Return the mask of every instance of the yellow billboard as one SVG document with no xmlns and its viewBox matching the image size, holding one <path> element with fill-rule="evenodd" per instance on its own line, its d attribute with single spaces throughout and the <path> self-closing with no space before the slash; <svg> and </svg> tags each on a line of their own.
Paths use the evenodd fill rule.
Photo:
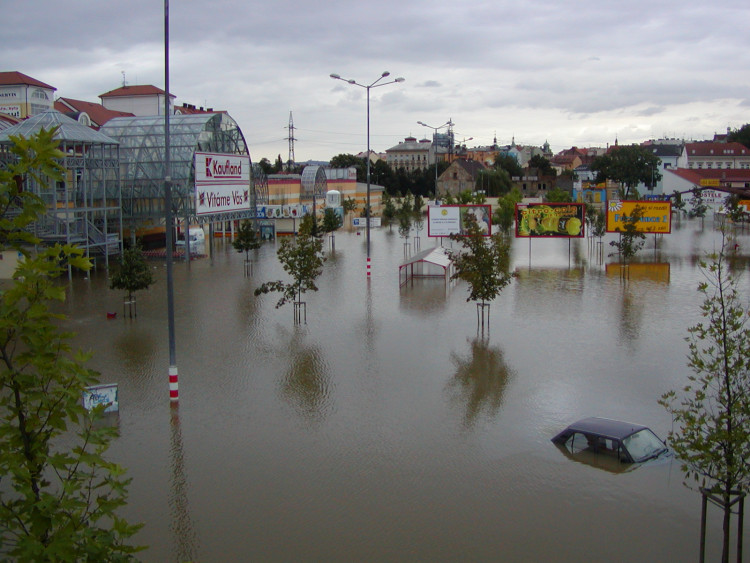
<svg viewBox="0 0 750 563">
<path fill-rule="evenodd" d="M 671 201 L 633 201 L 609 200 L 607 207 L 606 227 L 607 232 L 623 232 L 628 221 L 638 206 L 642 213 L 640 218 L 636 224 L 636 231 L 647 233 L 671 233 Z"/>
</svg>

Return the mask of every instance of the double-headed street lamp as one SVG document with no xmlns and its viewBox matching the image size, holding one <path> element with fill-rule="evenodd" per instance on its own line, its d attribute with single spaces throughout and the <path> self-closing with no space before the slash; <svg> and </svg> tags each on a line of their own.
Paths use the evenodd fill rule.
<svg viewBox="0 0 750 563">
<path fill-rule="evenodd" d="M 437 149 L 436 138 L 438 130 L 444 127 L 449 127 L 453 126 L 452 120 L 450 118 L 446 123 L 437 127 L 433 127 L 421 121 L 416 122 L 420 125 L 424 126 L 433 130 L 433 143 L 435 163 L 435 181 L 434 196 L 435 202 L 437 202 L 438 196 L 437 190 L 438 184 L 438 170 Z"/>
<path fill-rule="evenodd" d="M 367 258 L 367 276 L 370 277 L 370 216 L 371 212 L 370 205 L 370 88 L 383 86 L 389 84 L 402 82 L 406 79 L 400 77 L 386 82 L 379 82 L 383 79 L 389 76 L 389 72 L 385 71 L 375 81 L 368 85 L 361 84 L 352 79 L 344 79 L 338 74 L 330 74 L 331 79 L 341 80 L 349 84 L 365 88 L 367 92 L 367 153 L 366 176 L 367 187 L 366 196 L 366 205 L 365 214 L 366 218 Z"/>
</svg>

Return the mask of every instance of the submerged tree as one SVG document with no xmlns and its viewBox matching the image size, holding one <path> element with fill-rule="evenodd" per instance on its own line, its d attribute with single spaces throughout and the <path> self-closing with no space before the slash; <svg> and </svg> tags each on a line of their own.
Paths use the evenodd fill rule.
<svg viewBox="0 0 750 563">
<path fill-rule="evenodd" d="M 465 301 L 477 301 L 478 326 L 481 318 L 481 325 L 484 329 L 485 311 L 489 322 L 489 301 L 494 300 L 504 288 L 511 282 L 513 275 L 509 270 L 510 258 L 510 242 L 499 233 L 488 237 L 483 233 L 478 222 L 473 214 L 467 213 L 464 218 L 467 235 L 451 235 L 451 239 L 460 243 L 463 248 L 459 251 L 450 251 L 450 256 L 454 263 L 455 272 L 450 279 L 459 279 L 468 283 L 469 287 L 469 295 Z"/>
<path fill-rule="evenodd" d="M 124 468 L 106 460 L 105 454 L 117 428 L 96 423 L 103 406 L 89 412 L 82 406 L 81 397 L 86 387 L 97 383 L 98 374 L 84 366 L 89 356 L 70 347 L 71 334 L 60 330 L 57 324 L 63 316 L 51 312 L 51 303 L 65 299 L 65 287 L 55 282 L 67 265 L 85 270 L 90 269 L 90 262 L 82 256 L 82 250 L 69 245 L 57 245 L 42 250 L 33 256 L 23 243 L 39 241 L 19 228 L 34 221 L 46 209 L 43 203 L 33 192 L 21 190 L 25 176 L 33 176 L 42 181 L 62 178 L 56 159 L 65 157 L 56 147 L 53 131 L 42 131 L 30 138 L 12 137 L 14 144 L 11 150 L 17 159 L 0 171 L 0 248 L 13 248 L 25 255 L 14 273 L 13 282 L 0 295 L 0 559 L 19 561 L 127 561 L 138 548 L 125 543 L 140 527 L 129 524 L 116 513 L 126 503 L 128 479 L 124 478 Z"/>
<path fill-rule="evenodd" d="M 636 205 L 633 209 L 632 213 L 623 221 L 624 225 L 623 229 L 620 233 L 618 240 L 610 242 L 610 245 L 616 248 L 624 263 L 627 264 L 644 245 L 646 237 L 644 233 L 638 230 L 638 224 L 644 213 L 643 207 Z"/>
<path fill-rule="evenodd" d="M 110 288 L 113 289 L 125 290 L 127 293 L 127 303 L 130 304 L 130 316 L 133 316 L 134 293 L 137 291 L 146 290 L 154 283 L 155 279 L 152 271 L 146 260 L 141 248 L 137 245 L 133 247 L 125 249 L 121 258 L 119 265 L 111 279 Z"/>
<path fill-rule="evenodd" d="M 235 238 L 232 242 L 233 247 L 239 252 L 245 252 L 245 261 L 249 262 L 249 251 L 258 249 L 261 245 L 261 241 L 257 231 L 254 226 L 252 220 L 246 220 L 241 223 Z"/>
<path fill-rule="evenodd" d="M 267 282 L 255 289 L 255 295 L 277 292 L 281 294 L 275 308 L 278 308 L 289 302 L 295 303 L 295 322 L 299 322 L 298 309 L 302 304 L 301 297 L 306 291 L 318 291 L 315 280 L 321 274 L 325 258 L 322 250 L 324 241 L 312 234 L 311 221 L 303 222 L 300 227 L 299 234 L 293 238 L 286 238 L 281 241 L 277 254 L 284 270 L 291 276 L 293 281 L 288 283 L 282 280 Z"/>
<path fill-rule="evenodd" d="M 733 498 L 745 494 L 750 483 L 750 380 L 750 348 L 746 345 L 750 339 L 750 309 L 741 297 L 737 279 L 732 279 L 727 262 L 725 239 L 719 253 L 708 256 L 711 263 L 702 262 L 700 266 L 707 280 L 698 286 L 704 299 L 701 310 L 704 321 L 688 329 L 689 336 L 685 339 L 689 343 L 688 365 L 693 371 L 680 391 L 669 391 L 662 396 L 659 402 L 673 417 L 678 427 L 669 434 L 669 443 L 681 461 L 685 479 L 696 483 L 720 505 L 723 511 L 723 526 L 722 561 L 727 562 L 729 557 L 730 525 Z"/>
</svg>

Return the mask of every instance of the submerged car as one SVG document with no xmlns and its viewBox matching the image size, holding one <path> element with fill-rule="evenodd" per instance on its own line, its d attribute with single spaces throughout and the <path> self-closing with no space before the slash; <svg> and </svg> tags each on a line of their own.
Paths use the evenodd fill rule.
<svg viewBox="0 0 750 563">
<path fill-rule="evenodd" d="M 555 436 L 551 441 L 562 447 L 568 454 L 589 453 L 611 457 L 622 463 L 640 463 L 659 456 L 669 451 L 667 446 L 646 426 L 603 418 L 591 417 L 577 421 Z"/>
</svg>

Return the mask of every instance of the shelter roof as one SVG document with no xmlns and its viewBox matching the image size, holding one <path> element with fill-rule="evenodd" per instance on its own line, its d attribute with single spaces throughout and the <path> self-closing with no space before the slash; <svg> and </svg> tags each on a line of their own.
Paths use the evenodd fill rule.
<svg viewBox="0 0 750 563">
<path fill-rule="evenodd" d="M 26 137 L 33 135 L 43 128 L 47 130 L 58 127 L 54 138 L 58 140 L 100 144 L 117 144 L 117 141 L 102 133 L 84 125 L 54 109 L 50 109 L 39 114 L 32 116 L 16 125 L 0 131 L 0 143 L 8 143 L 10 135 L 20 135 Z"/>
<path fill-rule="evenodd" d="M 19 85 L 30 85 L 53 90 L 57 90 L 56 88 L 17 71 L 10 71 L 6 72 L 0 72 L 0 85 L 6 86 Z"/>
<path fill-rule="evenodd" d="M 445 268 L 449 267 L 452 261 L 446 249 L 441 246 L 437 246 L 420 252 L 401 263 L 400 268 L 419 262 L 425 262 Z"/>
</svg>

